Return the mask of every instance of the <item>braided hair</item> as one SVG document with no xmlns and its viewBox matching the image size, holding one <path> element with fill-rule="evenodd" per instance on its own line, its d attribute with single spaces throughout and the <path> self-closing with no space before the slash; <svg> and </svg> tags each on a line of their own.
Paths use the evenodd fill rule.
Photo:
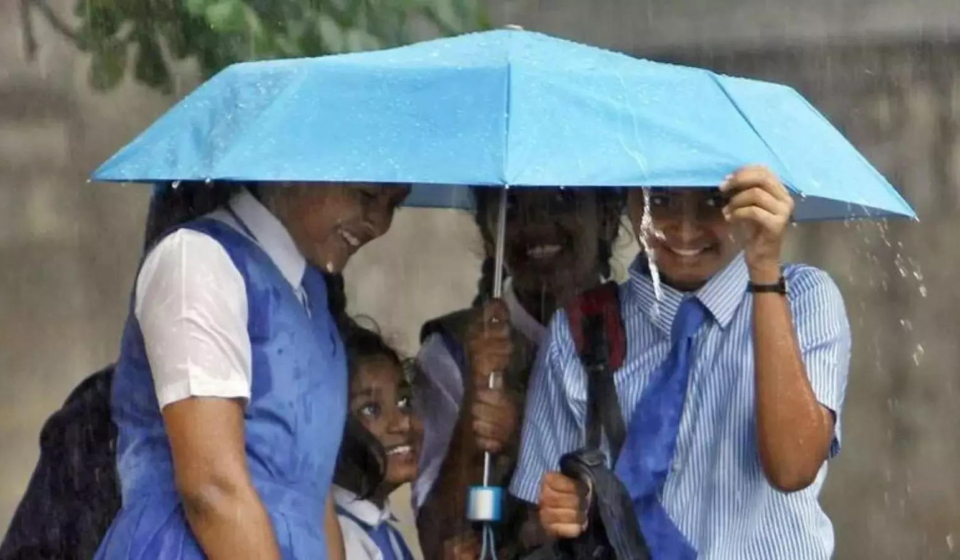
<svg viewBox="0 0 960 560">
<path fill-rule="evenodd" d="M 473 191 L 476 202 L 475 221 L 480 231 L 484 244 L 492 247 L 496 242 L 494 233 L 488 230 L 491 218 L 496 211 L 499 188 L 483 187 L 474 187 Z M 598 212 L 605 219 L 618 223 L 623 210 L 624 200 L 619 189 L 603 188 L 596 190 Z M 611 262 L 613 255 L 613 245 L 616 240 L 618 231 L 615 227 L 611 236 L 607 236 L 606 228 L 602 228 L 598 240 L 597 265 L 601 279 L 608 279 L 612 277 Z M 495 257 L 487 256 L 482 263 L 477 295 L 473 302 L 474 306 L 480 305 L 492 294 L 496 268 Z"/>
</svg>

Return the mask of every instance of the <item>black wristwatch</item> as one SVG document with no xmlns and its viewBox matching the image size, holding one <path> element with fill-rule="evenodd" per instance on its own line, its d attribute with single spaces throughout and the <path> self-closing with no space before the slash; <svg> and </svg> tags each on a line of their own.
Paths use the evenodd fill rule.
<svg viewBox="0 0 960 560">
<path fill-rule="evenodd" d="M 787 295 L 788 291 L 787 283 L 785 277 L 781 274 L 779 281 L 773 284 L 758 284 L 751 282 L 748 283 L 748 292 L 753 293 L 775 293 L 783 295 Z"/>
</svg>

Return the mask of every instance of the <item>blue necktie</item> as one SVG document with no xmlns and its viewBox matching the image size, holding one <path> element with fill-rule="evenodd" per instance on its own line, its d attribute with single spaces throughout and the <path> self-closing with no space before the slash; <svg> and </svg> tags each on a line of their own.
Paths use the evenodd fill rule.
<svg viewBox="0 0 960 560">
<path fill-rule="evenodd" d="M 681 304 L 674 319 L 671 331 L 671 351 L 643 392 L 632 417 L 624 445 L 615 468 L 616 473 L 630 493 L 640 525 L 653 559 L 696 560 L 697 553 L 669 517 L 658 499 L 673 461 L 688 382 L 693 338 L 706 318 L 706 310 L 696 297 L 688 297 Z"/>
<path fill-rule="evenodd" d="M 406 546 L 402 538 L 398 533 L 388 522 L 384 521 L 374 528 L 369 531 L 368 534 L 381 551 L 384 560 L 412 560 L 412 555 Z M 393 550 L 393 540 L 396 540 L 399 546 L 401 554 L 399 559 Z M 391 534 L 395 536 L 391 540 Z"/>
</svg>

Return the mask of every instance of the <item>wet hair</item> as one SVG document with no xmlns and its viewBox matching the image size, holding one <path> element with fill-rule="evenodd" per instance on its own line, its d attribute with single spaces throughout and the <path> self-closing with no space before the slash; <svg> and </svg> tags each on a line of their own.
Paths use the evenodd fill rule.
<svg viewBox="0 0 960 560">
<path fill-rule="evenodd" d="M 492 246 L 496 243 L 495 233 L 488 229 L 496 211 L 500 192 L 499 188 L 483 187 L 473 187 L 473 191 L 476 202 L 475 220 L 485 245 Z M 618 224 L 625 204 L 625 198 L 620 189 L 602 188 L 596 190 L 598 212 L 601 218 L 608 219 Z M 601 278 L 608 279 L 612 277 L 611 262 L 613 255 L 613 245 L 620 229 L 618 225 L 608 239 L 603 227 L 598 238 L 597 269 Z M 478 293 L 474 301 L 474 306 L 483 303 L 492 293 L 496 269 L 495 257 L 487 256 L 481 265 L 481 275 L 478 285 Z"/>
<path fill-rule="evenodd" d="M 148 251 L 154 245 L 165 235 L 178 226 L 201 217 L 226 205 L 230 198 L 245 187 L 259 198 L 259 191 L 254 184 L 222 182 L 183 181 L 175 183 L 158 183 L 155 187 L 150 202 L 146 223 L 144 238 L 144 252 Z"/>
<path fill-rule="evenodd" d="M 354 493 L 360 499 L 367 499 L 380 487 L 386 474 L 387 458 L 382 444 L 356 419 L 348 412 L 333 479 L 335 484 Z M 365 328 L 352 319 L 345 318 L 340 328 L 346 350 L 349 378 L 351 382 L 356 377 L 363 362 L 375 357 L 385 358 L 403 369 L 404 364 L 397 352 L 389 346 L 380 334 L 374 330 Z"/>
</svg>

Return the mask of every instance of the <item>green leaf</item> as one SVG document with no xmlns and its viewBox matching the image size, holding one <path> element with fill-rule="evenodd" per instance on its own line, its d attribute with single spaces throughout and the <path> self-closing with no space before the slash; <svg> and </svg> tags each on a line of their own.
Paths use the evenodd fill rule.
<svg viewBox="0 0 960 560">
<path fill-rule="evenodd" d="M 205 11 L 205 17 L 212 30 L 218 33 L 239 33 L 247 30 L 247 21 L 243 2 L 239 0 L 222 0 L 208 5 Z"/>
<path fill-rule="evenodd" d="M 208 6 L 212 2 L 209 0 L 185 0 L 186 9 L 189 14 L 193 16 L 200 16 L 204 15 Z"/>
<path fill-rule="evenodd" d="M 335 20 L 326 14 L 321 14 L 317 20 L 317 32 L 323 43 L 327 46 L 329 50 L 336 53 L 343 52 L 346 47 L 344 33 L 340 26 Z"/>
<path fill-rule="evenodd" d="M 345 42 L 347 50 L 352 52 L 374 50 L 381 47 L 380 41 L 375 37 L 365 31 L 357 29 L 348 31 Z"/>
<path fill-rule="evenodd" d="M 96 40 L 107 39 L 113 37 L 119 31 L 122 21 L 121 15 L 117 10 L 102 6 L 93 6 L 87 13 L 85 19 L 85 25 L 90 31 L 90 37 Z"/>
<path fill-rule="evenodd" d="M 95 50 L 89 72 L 89 82 L 94 89 L 104 91 L 112 89 L 118 85 L 122 78 L 126 68 L 127 50 L 127 44 L 119 41 L 110 41 L 97 46 Z"/>
<path fill-rule="evenodd" d="M 169 93 L 172 89 L 171 77 L 162 53 L 155 39 L 151 35 L 141 34 L 138 41 L 138 50 L 135 69 L 135 78 L 140 82 L 164 93 Z"/>
<path fill-rule="evenodd" d="M 77 0 L 74 6 L 74 15 L 80 18 L 85 18 L 88 13 L 92 10 L 101 8 L 113 11 L 120 12 L 123 10 L 122 1 L 118 4 L 118 0 Z"/>
</svg>

